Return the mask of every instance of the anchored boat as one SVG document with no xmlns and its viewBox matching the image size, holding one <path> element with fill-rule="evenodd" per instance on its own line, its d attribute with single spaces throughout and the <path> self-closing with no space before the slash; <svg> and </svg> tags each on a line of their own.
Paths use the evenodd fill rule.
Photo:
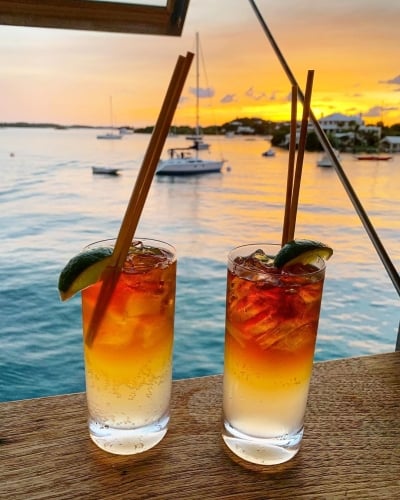
<svg viewBox="0 0 400 500">
<path fill-rule="evenodd" d="M 225 160 L 206 160 L 199 157 L 196 150 L 196 155 L 193 157 L 190 151 L 193 148 L 189 147 L 187 148 L 174 148 L 168 150 L 170 157 L 166 160 L 160 160 L 156 170 L 156 175 L 160 176 L 163 175 L 196 175 L 200 174 L 221 172 Z"/>
</svg>

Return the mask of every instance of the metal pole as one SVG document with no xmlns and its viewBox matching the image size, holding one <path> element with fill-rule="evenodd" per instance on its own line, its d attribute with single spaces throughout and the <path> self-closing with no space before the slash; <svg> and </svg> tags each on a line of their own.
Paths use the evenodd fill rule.
<svg viewBox="0 0 400 500">
<path fill-rule="evenodd" d="M 352 186 L 344 172 L 342 167 L 325 133 L 321 127 L 312 110 L 310 110 L 310 118 L 314 126 L 317 135 L 324 149 L 330 157 L 337 174 L 343 185 L 358 215 L 388 274 L 398 294 L 400 295 L 400 277 L 398 273 L 377 234 Z M 291 84 L 297 87 L 300 101 L 304 103 L 304 96 L 290 68 L 255 3 L 254 0 L 249 0 L 262 27 L 274 50 Z"/>
</svg>

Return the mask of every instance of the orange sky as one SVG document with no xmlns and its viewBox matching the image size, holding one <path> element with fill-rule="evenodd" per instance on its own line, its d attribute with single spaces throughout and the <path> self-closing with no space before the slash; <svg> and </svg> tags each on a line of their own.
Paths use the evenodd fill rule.
<svg viewBox="0 0 400 500">
<path fill-rule="evenodd" d="M 276 121 L 289 119 L 290 108 L 288 100 L 290 85 L 249 3 L 245 0 L 191 0 L 182 37 L 157 37 L 145 35 L 126 35 L 59 30 L 0 27 L 1 44 L 0 59 L 2 74 L 0 81 L 2 122 L 22 121 L 101 125 L 109 124 L 108 96 L 113 95 L 115 125 L 130 124 L 136 127 L 154 124 L 178 55 L 194 49 L 195 32 L 199 31 L 205 67 L 201 64 L 200 85 L 204 94 L 212 94 L 211 98 L 201 99 L 201 125 L 220 124 L 240 116 L 259 117 Z M 312 107 L 316 116 L 339 112 L 346 114 L 362 114 L 367 124 L 381 120 L 387 124 L 400 123 L 400 65 L 398 54 L 400 43 L 400 2 L 396 0 L 322 0 L 258 0 L 256 3 L 300 85 L 304 86 L 307 70 L 315 69 Z M 180 125 L 194 124 L 194 64 L 173 122 Z"/>
</svg>

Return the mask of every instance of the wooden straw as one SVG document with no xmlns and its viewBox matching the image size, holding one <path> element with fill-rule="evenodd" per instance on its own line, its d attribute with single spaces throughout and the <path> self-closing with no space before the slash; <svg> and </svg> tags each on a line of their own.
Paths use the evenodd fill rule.
<svg viewBox="0 0 400 500">
<path fill-rule="evenodd" d="M 297 140 L 297 96 L 298 90 L 297 86 L 292 86 L 291 101 L 291 119 L 290 132 L 289 153 L 287 177 L 286 195 L 283 230 L 282 237 L 282 246 L 288 242 L 288 238 L 291 202 L 293 187 L 293 182 L 295 161 Z"/>
<path fill-rule="evenodd" d="M 93 314 L 88 329 L 86 340 L 87 346 L 92 344 L 116 284 L 130 247 L 133 238 L 158 164 L 173 118 L 194 54 L 189 52 L 185 56 L 179 56 L 156 124 L 154 129 L 140 170 L 137 177 L 115 244 L 110 265 L 105 274 Z"/>
<path fill-rule="evenodd" d="M 292 194 L 289 219 L 289 227 L 287 237 L 289 242 L 294 239 L 295 228 L 299 195 L 305 149 L 307 134 L 308 120 L 310 112 L 310 106 L 314 73 L 314 70 L 309 70 L 307 76 L 306 88 L 304 102 L 299 142 L 297 154 L 295 174 L 294 177 Z"/>
</svg>

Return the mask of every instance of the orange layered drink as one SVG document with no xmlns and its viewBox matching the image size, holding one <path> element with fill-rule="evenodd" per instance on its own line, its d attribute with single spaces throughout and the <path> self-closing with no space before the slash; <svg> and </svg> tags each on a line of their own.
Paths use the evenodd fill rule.
<svg viewBox="0 0 400 500">
<path fill-rule="evenodd" d="M 152 447 L 160 441 L 167 431 L 172 380 L 172 366 L 176 273 L 176 261 L 174 249 L 167 244 L 153 240 L 140 240 L 133 242 L 106 308 L 103 312 L 94 337 L 89 336 L 89 327 L 103 283 L 102 278 L 82 290 L 82 311 L 87 402 L 89 414 L 89 430 L 92 440 L 101 448 L 111 453 L 130 454 L 142 452 Z M 91 266 L 106 262 L 107 248 L 112 252 L 113 241 L 104 241 L 88 247 L 83 254 L 89 256 L 99 250 L 106 256 Z"/>
<path fill-rule="evenodd" d="M 312 370 L 324 279 L 325 269 L 324 260 L 314 253 L 313 259 L 292 259 L 283 266 L 275 267 L 275 257 L 280 247 L 261 244 L 241 247 L 231 252 L 228 263 L 223 400 L 224 423 L 223 438 L 230 449 L 237 455 L 248 461 L 263 464 L 275 464 L 288 460 L 298 452 L 303 433 L 303 422 Z"/>
</svg>

